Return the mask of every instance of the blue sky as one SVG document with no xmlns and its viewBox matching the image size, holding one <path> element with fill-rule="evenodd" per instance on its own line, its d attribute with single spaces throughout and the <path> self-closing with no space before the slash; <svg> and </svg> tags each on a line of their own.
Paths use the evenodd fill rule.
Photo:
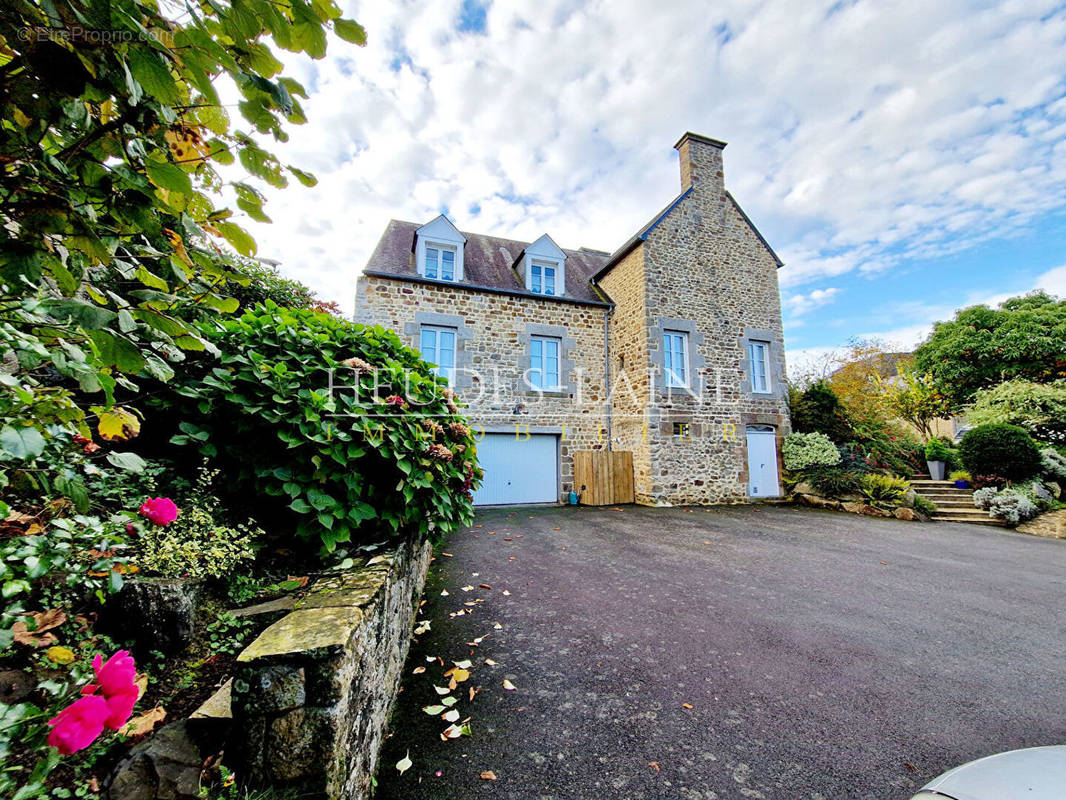
<svg viewBox="0 0 1066 800">
<path fill-rule="evenodd" d="M 326 59 L 315 63 L 286 54 L 288 68 L 313 91 L 305 107 L 310 122 L 276 150 L 288 161 L 317 173 L 320 186 L 269 193 L 273 225 L 252 224 L 263 256 L 282 261 L 282 269 L 351 310 L 355 280 L 389 218 L 428 220 L 445 209 L 461 229 L 533 240 L 545 231 L 564 246 L 613 250 L 679 191 L 678 165 L 672 144 L 686 129 L 724 140 L 726 183 L 787 265 L 780 272 L 789 358 L 796 372 L 814 366 L 853 337 L 877 336 L 905 348 L 919 342 L 933 320 L 949 317 L 957 307 L 1041 288 L 1066 296 L 1066 5 L 1038 0 L 853 2 L 645 0 L 547 0 L 396 2 L 349 2 L 344 11 L 367 27 L 370 44 L 361 50 L 335 40 Z"/>
</svg>

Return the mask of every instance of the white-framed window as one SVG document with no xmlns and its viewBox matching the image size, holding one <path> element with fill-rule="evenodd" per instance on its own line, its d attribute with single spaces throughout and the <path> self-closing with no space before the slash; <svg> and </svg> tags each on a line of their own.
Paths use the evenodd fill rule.
<svg viewBox="0 0 1066 800">
<path fill-rule="evenodd" d="M 542 390 L 557 390 L 561 385 L 560 362 L 561 341 L 557 337 L 533 336 L 530 342 L 530 356 L 529 383 L 532 388 Z"/>
<path fill-rule="evenodd" d="M 539 261 L 533 261 L 531 267 L 530 290 L 534 293 L 549 295 L 556 295 L 556 283 L 557 267 L 555 263 Z"/>
<path fill-rule="evenodd" d="M 433 369 L 434 374 L 446 378 L 449 383 L 454 383 L 456 356 L 456 346 L 457 332 L 455 328 L 423 325 L 421 329 L 420 351 L 424 360 L 437 366 Z"/>
<path fill-rule="evenodd" d="M 663 361 L 665 384 L 667 388 L 689 388 L 688 351 L 688 333 L 679 331 L 663 331 Z"/>
<path fill-rule="evenodd" d="M 772 389 L 771 385 L 769 363 L 770 346 L 769 342 L 759 341 L 750 341 L 748 345 L 748 355 L 750 370 L 751 389 L 753 393 L 771 393 Z"/>
<path fill-rule="evenodd" d="M 428 278 L 450 281 L 454 281 L 456 277 L 455 263 L 456 259 L 456 249 L 451 246 L 440 245 L 433 243 L 427 243 L 424 248 L 423 275 Z"/>
</svg>

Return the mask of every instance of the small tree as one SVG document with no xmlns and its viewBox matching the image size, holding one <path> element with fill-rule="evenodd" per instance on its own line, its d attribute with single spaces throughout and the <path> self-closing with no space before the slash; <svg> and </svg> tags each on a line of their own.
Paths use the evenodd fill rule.
<svg viewBox="0 0 1066 800">
<path fill-rule="evenodd" d="M 790 412 L 793 431 L 801 433 L 822 433 L 838 444 L 843 444 L 853 439 L 855 435 L 847 414 L 827 380 L 817 380 L 801 392 L 796 391 L 790 392 Z"/>
<path fill-rule="evenodd" d="M 912 424 L 926 440 L 932 437 L 932 421 L 948 416 L 952 413 L 953 404 L 949 397 L 942 392 L 931 374 L 918 372 L 910 365 L 901 368 L 897 377 L 889 381 L 880 381 L 881 396 L 886 407 L 892 414 Z"/>
</svg>

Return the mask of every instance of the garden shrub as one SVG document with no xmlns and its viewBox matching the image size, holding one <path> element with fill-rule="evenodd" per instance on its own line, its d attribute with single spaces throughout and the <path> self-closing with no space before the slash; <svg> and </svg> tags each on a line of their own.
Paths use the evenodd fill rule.
<svg viewBox="0 0 1066 800">
<path fill-rule="evenodd" d="M 838 444 L 843 444 L 855 439 L 855 433 L 846 411 L 827 380 L 821 380 L 813 383 L 801 392 L 790 392 L 790 412 L 793 431 L 800 433 L 822 433 Z"/>
<path fill-rule="evenodd" d="M 220 470 L 201 469 L 192 493 L 181 501 L 176 518 L 172 521 L 159 523 L 145 504 L 140 512 L 147 522 L 132 522 L 138 534 L 133 541 L 136 552 L 134 563 L 146 574 L 167 577 L 219 577 L 228 574 L 239 562 L 253 558 L 253 543 L 265 535 L 252 521 L 233 525 L 223 524 L 221 503 L 210 489 Z M 172 514 L 162 519 L 174 518 Z"/>
<path fill-rule="evenodd" d="M 472 519 L 472 489 L 480 479 L 475 439 L 461 416 L 453 395 L 415 351 L 403 345 L 397 334 L 380 327 L 363 326 L 304 309 L 284 309 L 269 300 L 239 317 L 202 327 L 204 336 L 222 353 L 217 360 L 205 358 L 173 379 L 173 392 L 160 395 L 159 408 L 181 422 L 173 443 L 193 446 L 223 469 L 230 489 L 254 499 L 258 518 L 288 509 L 299 537 L 319 542 L 330 552 L 341 542 L 374 543 L 395 534 L 445 534 Z"/>
<path fill-rule="evenodd" d="M 972 480 L 970 473 L 969 473 L 964 470 L 954 470 L 948 476 L 951 481 L 964 481 L 968 483 Z"/>
<path fill-rule="evenodd" d="M 1004 423 L 1016 425 L 1025 429 L 1036 439 L 1061 444 L 1066 442 L 1066 380 L 1060 379 L 1047 384 L 1020 379 L 999 383 L 992 387 L 978 391 L 971 406 L 966 409 L 967 420 L 974 426 L 992 423 Z"/>
<path fill-rule="evenodd" d="M 896 507 L 901 505 L 907 493 L 910 489 L 910 483 L 905 479 L 891 476 L 872 473 L 863 476 L 861 480 L 861 492 L 869 500 L 872 505 L 883 507 Z"/>
<path fill-rule="evenodd" d="M 1007 480 L 1000 476 L 992 474 L 990 475 L 974 475 L 971 482 L 975 489 L 980 489 L 989 487 L 997 489 L 1001 488 L 1007 484 Z"/>
<path fill-rule="evenodd" d="M 1040 472 L 1041 458 L 1035 443 L 1025 430 L 1017 426 L 1005 424 L 986 424 L 972 429 L 965 434 L 960 444 L 960 452 L 965 469 L 975 475 L 996 474 L 1013 481 L 1027 480 Z"/>
<path fill-rule="evenodd" d="M 840 497 L 846 495 L 860 493 L 861 487 L 862 473 L 838 466 L 819 466 L 807 468 L 801 472 L 802 478 L 824 497 Z"/>
<path fill-rule="evenodd" d="M 1041 474 L 1046 477 L 1058 481 L 1062 481 L 1066 480 L 1066 457 L 1053 448 L 1049 447 L 1040 450 L 1041 466 Z"/>
<path fill-rule="evenodd" d="M 938 438 L 933 438 L 925 445 L 925 457 L 927 461 L 940 461 L 947 462 L 951 455 L 951 448 Z"/>
<path fill-rule="evenodd" d="M 928 498 L 917 493 L 914 498 L 914 509 L 924 515 L 930 517 L 937 513 L 938 508 L 934 502 Z"/>
<path fill-rule="evenodd" d="M 791 471 L 800 471 L 813 466 L 834 466 L 840 461 L 840 453 L 833 441 L 823 433 L 793 433 L 786 437 L 782 445 L 782 455 L 785 468 Z"/>
<path fill-rule="evenodd" d="M 973 501 L 976 508 L 989 511 L 990 517 L 1002 520 L 1011 525 L 1017 525 L 1034 517 L 1039 513 L 1040 507 L 1022 491 L 1014 488 L 1008 488 L 998 489 L 990 486 L 974 491 Z"/>
</svg>

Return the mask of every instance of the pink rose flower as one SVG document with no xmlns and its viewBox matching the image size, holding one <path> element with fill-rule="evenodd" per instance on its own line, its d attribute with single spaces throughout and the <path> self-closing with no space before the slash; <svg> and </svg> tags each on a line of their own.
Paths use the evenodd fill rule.
<svg viewBox="0 0 1066 800">
<path fill-rule="evenodd" d="M 126 650 L 120 650 L 110 657 L 107 662 L 103 662 L 102 655 L 98 654 L 94 657 L 93 667 L 96 678 L 96 684 L 105 696 L 121 694 L 137 689 L 135 682 L 136 669 L 134 660 Z"/>
<path fill-rule="evenodd" d="M 168 498 L 148 498 L 139 509 L 140 514 L 154 524 L 164 526 L 173 522 L 179 514 L 179 510 L 174 502 Z"/>
<path fill-rule="evenodd" d="M 134 685 L 131 690 L 105 697 L 108 715 L 104 722 L 106 728 L 117 731 L 122 729 L 130 719 L 134 707 L 139 697 L 139 689 Z"/>
<path fill-rule="evenodd" d="M 47 739 L 48 744 L 54 747 L 63 755 L 69 755 L 85 748 L 92 744 L 102 732 L 110 713 L 107 702 L 103 697 L 92 695 L 84 695 L 47 722 L 52 728 Z"/>
</svg>

